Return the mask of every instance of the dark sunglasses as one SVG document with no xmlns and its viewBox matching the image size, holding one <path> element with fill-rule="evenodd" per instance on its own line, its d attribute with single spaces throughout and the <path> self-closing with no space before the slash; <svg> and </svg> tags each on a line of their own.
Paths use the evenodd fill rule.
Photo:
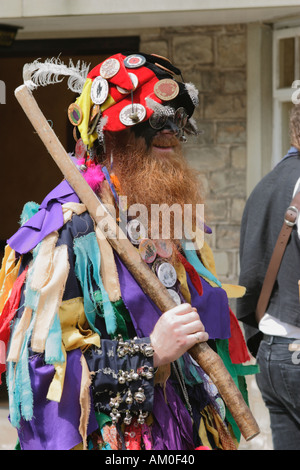
<svg viewBox="0 0 300 470">
<path fill-rule="evenodd" d="M 176 111 L 172 108 L 168 107 L 168 111 L 163 113 L 155 112 L 151 115 L 149 119 L 149 123 L 152 128 L 156 130 L 162 129 L 166 124 L 169 119 L 171 119 L 177 127 L 181 130 L 186 126 L 188 119 L 188 115 L 186 111 L 183 107 L 178 108 Z"/>
</svg>

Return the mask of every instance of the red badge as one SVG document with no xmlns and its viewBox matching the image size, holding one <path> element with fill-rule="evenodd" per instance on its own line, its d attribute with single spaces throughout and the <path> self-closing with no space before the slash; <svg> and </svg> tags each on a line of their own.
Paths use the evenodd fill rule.
<svg viewBox="0 0 300 470">
<path fill-rule="evenodd" d="M 174 80 L 170 79 L 162 79 L 155 84 L 154 88 L 154 92 L 156 96 L 160 99 L 164 101 L 169 101 L 173 99 L 178 95 L 179 91 L 179 87 L 178 83 Z"/>
</svg>

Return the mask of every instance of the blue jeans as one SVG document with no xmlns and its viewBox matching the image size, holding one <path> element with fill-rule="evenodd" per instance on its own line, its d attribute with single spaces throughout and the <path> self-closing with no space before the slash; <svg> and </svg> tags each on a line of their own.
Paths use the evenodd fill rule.
<svg viewBox="0 0 300 470">
<path fill-rule="evenodd" d="M 257 360 L 261 372 L 257 374 L 256 379 L 264 401 L 269 411 L 272 436 L 274 450 L 300 450 L 300 351 L 295 352 L 289 351 L 289 343 L 295 343 L 295 340 L 280 337 L 270 336 L 265 336 L 260 345 L 257 356 Z M 300 343 L 299 339 L 296 343 Z"/>
</svg>

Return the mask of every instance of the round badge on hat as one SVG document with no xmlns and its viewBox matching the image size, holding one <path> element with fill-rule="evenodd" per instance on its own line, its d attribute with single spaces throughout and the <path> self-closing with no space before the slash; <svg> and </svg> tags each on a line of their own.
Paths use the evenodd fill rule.
<svg viewBox="0 0 300 470">
<path fill-rule="evenodd" d="M 106 100 L 108 95 L 109 90 L 109 86 L 107 81 L 104 77 L 97 76 L 93 81 L 91 88 L 90 96 L 93 103 L 99 105 L 103 104 Z"/>
<path fill-rule="evenodd" d="M 175 269 L 170 263 L 164 262 L 158 267 L 157 271 L 157 275 L 159 279 L 165 287 L 169 288 L 173 287 L 176 283 L 177 279 L 177 274 Z"/>
<path fill-rule="evenodd" d="M 156 257 L 156 247 L 153 241 L 149 239 L 142 239 L 139 245 L 139 250 L 141 257 L 145 262 L 149 264 L 153 263 Z"/>
<path fill-rule="evenodd" d="M 130 68 L 136 68 L 140 67 L 145 64 L 146 60 L 144 56 L 137 54 L 133 54 L 128 56 L 124 59 L 124 63 L 125 67 Z"/>
<path fill-rule="evenodd" d="M 134 103 L 126 106 L 122 109 L 119 115 L 119 118 L 122 124 L 126 126 L 132 126 L 139 123 L 140 122 L 146 117 L 146 110 L 144 106 L 138 103 Z"/>
<path fill-rule="evenodd" d="M 120 69 L 120 63 L 117 59 L 113 58 L 109 58 L 103 62 L 100 68 L 100 74 L 103 78 L 108 79 L 109 79 L 116 75 Z"/>
<path fill-rule="evenodd" d="M 83 118 L 83 114 L 81 108 L 75 103 L 73 103 L 69 106 L 68 111 L 68 116 L 71 123 L 72 124 L 75 126 L 77 126 L 81 123 Z"/>
<path fill-rule="evenodd" d="M 170 258 L 172 254 L 173 249 L 172 245 L 169 241 L 161 239 L 162 240 L 155 240 L 154 242 L 156 247 L 157 253 L 157 254 L 163 258 Z"/>
<path fill-rule="evenodd" d="M 127 90 L 118 86 L 117 87 L 118 91 L 122 94 L 128 94 L 132 91 L 133 91 L 137 88 L 138 84 L 138 77 L 133 73 L 129 72 L 128 74 L 130 78 L 133 85 L 133 90 Z"/>
<path fill-rule="evenodd" d="M 137 219 L 131 219 L 127 224 L 127 228 L 126 226 L 128 236 L 131 242 L 135 245 L 139 245 L 139 244 L 141 240 L 142 239 L 146 237 L 146 232 L 145 228 L 141 222 Z"/>
<path fill-rule="evenodd" d="M 179 91 L 179 87 L 178 83 L 174 80 L 170 79 L 162 79 L 155 84 L 154 88 L 154 92 L 156 96 L 160 99 L 164 101 L 169 101 L 173 99 L 178 95 Z"/>
<path fill-rule="evenodd" d="M 75 146 L 75 154 L 76 158 L 81 159 L 85 157 L 86 156 L 86 152 L 87 150 L 86 146 L 81 138 L 79 138 Z"/>
<path fill-rule="evenodd" d="M 174 302 L 177 304 L 175 305 L 179 305 L 181 304 L 181 300 L 179 294 L 173 289 L 167 289 Z"/>
<path fill-rule="evenodd" d="M 95 103 L 92 107 L 91 112 L 90 110 L 90 114 L 89 123 L 90 123 L 96 118 L 100 111 L 100 105 L 96 104 Z"/>
</svg>

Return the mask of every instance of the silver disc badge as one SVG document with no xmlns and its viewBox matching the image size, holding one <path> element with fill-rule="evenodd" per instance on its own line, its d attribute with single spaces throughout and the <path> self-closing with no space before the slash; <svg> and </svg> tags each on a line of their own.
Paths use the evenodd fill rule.
<svg viewBox="0 0 300 470">
<path fill-rule="evenodd" d="M 102 64 L 100 68 L 100 74 L 103 78 L 108 79 L 109 79 L 116 75 L 120 69 L 120 63 L 117 59 L 113 58 L 112 58 L 105 60 Z"/>
<path fill-rule="evenodd" d="M 170 288 L 174 286 L 177 280 L 177 274 L 175 268 L 169 263 L 165 262 L 159 265 L 157 272 L 157 275 L 159 279 L 165 287 Z"/>
<path fill-rule="evenodd" d="M 134 245 L 139 245 L 141 240 L 145 238 L 146 236 L 146 232 L 145 228 L 141 222 L 137 219 L 132 219 L 134 220 L 130 220 L 127 224 L 127 233 L 130 240 Z"/>
<path fill-rule="evenodd" d="M 156 257 L 156 247 L 153 241 L 149 239 L 142 239 L 140 242 L 139 246 L 139 250 L 141 257 L 145 262 L 149 264 L 153 263 Z"/>
<path fill-rule="evenodd" d="M 138 77 L 134 74 L 130 72 L 128 74 L 130 78 L 133 85 L 133 90 L 129 90 L 122 88 L 118 86 L 117 87 L 118 91 L 122 94 L 128 94 L 132 91 L 133 91 L 137 88 L 138 84 Z"/>
<path fill-rule="evenodd" d="M 137 54 L 133 54 L 128 56 L 124 59 L 124 63 L 125 67 L 130 68 L 136 68 L 140 67 L 145 64 L 146 60 L 144 56 Z"/>
<path fill-rule="evenodd" d="M 122 109 L 120 113 L 119 118 L 122 124 L 126 126 L 132 126 L 139 123 L 140 122 L 146 117 L 146 110 L 144 106 L 138 103 L 134 103 L 126 106 Z"/>
<path fill-rule="evenodd" d="M 104 77 L 97 76 L 93 81 L 91 88 L 90 96 L 93 103 L 99 105 L 103 104 L 106 100 L 109 92 L 109 86 L 107 81 Z"/>
<path fill-rule="evenodd" d="M 176 304 L 176 305 L 180 305 L 181 304 L 181 300 L 179 294 L 173 289 L 167 289 L 173 300 Z"/>
</svg>

